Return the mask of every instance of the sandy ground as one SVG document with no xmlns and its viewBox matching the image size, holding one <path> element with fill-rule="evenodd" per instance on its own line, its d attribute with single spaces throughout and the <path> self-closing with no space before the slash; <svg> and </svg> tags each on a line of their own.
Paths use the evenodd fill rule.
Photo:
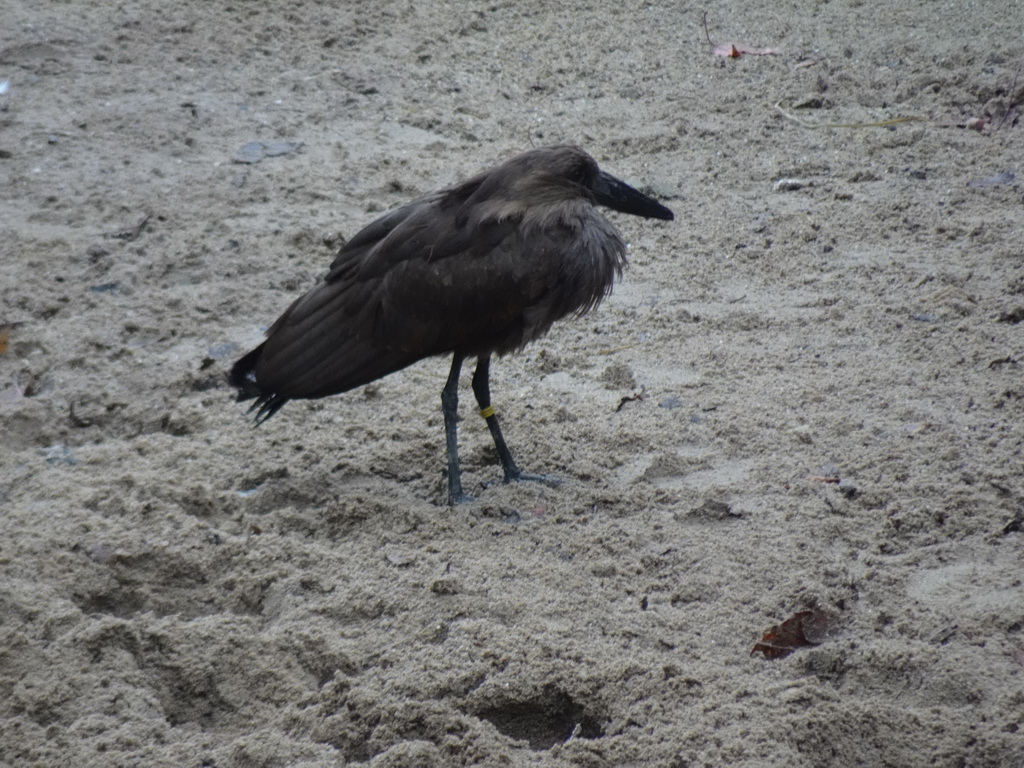
<svg viewBox="0 0 1024 768">
<path fill-rule="evenodd" d="M 4 766 L 791 766 L 1024 766 L 1024 139 L 1024 15 L 1018 2 L 799 0 L 783 3 L 443 3 L 64 2 L 17 0 L 4 6 L 0 39 L 0 322 L 7 324 L 0 368 L 0 760 Z M 630 243 L 631 269 L 603 307 L 493 367 L 496 402 L 520 465 L 563 478 L 562 486 L 502 485 L 485 425 L 466 408 L 462 440 L 469 505 L 446 508 L 439 393 L 448 361 L 431 360 L 344 397 L 293 404 L 255 431 L 222 376 L 292 299 L 323 275 L 337 245 L 381 212 L 538 144 L 578 142 L 611 171 L 657 196 L 678 213 L 672 224 L 613 216 Z M 806 609 L 828 618 L 825 642 L 772 661 L 750 651 L 766 629 Z M 774 56 L 713 57 L 700 20 L 707 9 L 713 41 L 776 49 Z"/>
</svg>

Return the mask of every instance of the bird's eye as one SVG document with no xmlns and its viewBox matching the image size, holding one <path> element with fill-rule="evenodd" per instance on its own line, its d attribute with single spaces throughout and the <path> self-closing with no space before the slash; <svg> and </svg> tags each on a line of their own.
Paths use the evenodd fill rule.
<svg viewBox="0 0 1024 768">
<path fill-rule="evenodd" d="M 578 163 L 573 165 L 568 175 L 572 181 L 583 186 L 588 186 L 591 176 L 590 169 L 586 163 Z"/>
</svg>

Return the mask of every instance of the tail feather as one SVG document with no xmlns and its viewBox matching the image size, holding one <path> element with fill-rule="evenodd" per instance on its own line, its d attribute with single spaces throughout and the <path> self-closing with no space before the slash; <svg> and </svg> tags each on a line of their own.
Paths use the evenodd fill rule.
<svg viewBox="0 0 1024 768">
<path fill-rule="evenodd" d="M 261 344 L 236 362 L 227 375 L 228 383 L 239 391 L 236 398 L 239 402 L 256 399 L 247 412 L 255 414 L 256 425 L 260 424 L 273 416 L 290 398 L 271 392 L 267 392 L 262 389 L 256 377 L 255 370 L 265 345 Z"/>
</svg>

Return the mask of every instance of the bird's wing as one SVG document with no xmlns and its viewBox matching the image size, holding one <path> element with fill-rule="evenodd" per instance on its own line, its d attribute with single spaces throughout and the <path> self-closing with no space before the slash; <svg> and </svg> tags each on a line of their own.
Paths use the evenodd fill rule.
<svg viewBox="0 0 1024 768">
<path fill-rule="evenodd" d="M 319 397 L 350 390 L 427 357 L 457 349 L 468 354 L 512 350 L 530 339 L 525 330 L 540 317 L 547 330 L 549 310 L 542 309 L 560 280 L 558 252 L 573 235 L 566 228 L 531 234 L 528 246 L 519 220 L 513 218 L 467 221 L 459 193 L 470 183 L 446 194 L 429 196 L 390 213 L 372 223 L 350 240 L 337 257 L 326 280 L 294 303 L 271 328 L 255 371 L 260 389 L 286 398 Z"/>
</svg>

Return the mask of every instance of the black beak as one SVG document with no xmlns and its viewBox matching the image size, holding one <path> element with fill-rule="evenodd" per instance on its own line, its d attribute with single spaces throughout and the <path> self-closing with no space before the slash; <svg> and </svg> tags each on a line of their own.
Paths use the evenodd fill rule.
<svg viewBox="0 0 1024 768">
<path fill-rule="evenodd" d="M 675 218 L 673 212 L 645 194 L 605 172 L 600 171 L 598 179 L 592 191 L 598 204 L 626 214 L 671 221 Z"/>
</svg>

